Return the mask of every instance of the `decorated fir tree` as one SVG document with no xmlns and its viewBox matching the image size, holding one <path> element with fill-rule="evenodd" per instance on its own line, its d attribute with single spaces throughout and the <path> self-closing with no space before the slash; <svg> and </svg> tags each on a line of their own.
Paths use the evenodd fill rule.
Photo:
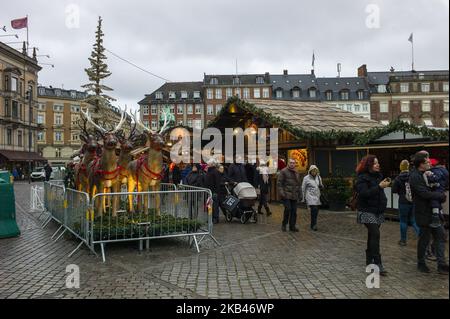
<svg viewBox="0 0 450 319">
<path fill-rule="evenodd" d="M 103 38 L 104 34 L 102 30 L 102 19 L 99 17 L 96 35 L 96 39 L 89 59 L 90 67 L 85 69 L 85 71 L 88 76 L 90 82 L 82 86 L 88 94 L 86 101 L 95 107 L 95 112 L 101 112 L 104 108 L 109 106 L 111 101 L 115 101 L 115 99 L 105 94 L 104 91 L 112 91 L 113 89 L 103 84 L 104 79 L 110 76 L 111 74 L 105 61 L 107 58 L 104 53 L 105 49 L 103 45 Z"/>
</svg>

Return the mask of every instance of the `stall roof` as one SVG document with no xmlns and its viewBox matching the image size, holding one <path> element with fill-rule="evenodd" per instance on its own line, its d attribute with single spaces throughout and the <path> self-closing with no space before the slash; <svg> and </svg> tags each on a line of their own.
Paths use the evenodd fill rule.
<svg viewBox="0 0 450 319">
<path fill-rule="evenodd" d="M 39 154 L 35 152 L 13 151 L 11 150 L 0 150 L 0 155 L 2 155 L 6 158 L 11 161 L 46 161 L 46 159 L 44 158 Z"/>
</svg>

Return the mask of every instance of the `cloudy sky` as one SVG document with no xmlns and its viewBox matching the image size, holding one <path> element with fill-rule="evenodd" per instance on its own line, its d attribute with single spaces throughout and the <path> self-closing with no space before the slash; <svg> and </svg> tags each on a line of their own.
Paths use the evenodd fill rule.
<svg viewBox="0 0 450 319">
<path fill-rule="evenodd" d="M 0 10 L 0 27 L 6 25 L 11 34 L 10 20 L 29 15 L 30 46 L 38 46 L 40 54 L 49 54 L 51 58 L 39 57 L 41 63 L 53 63 L 55 67 L 44 66 L 39 76 L 40 85 L 77 89 L 88 80 L 83 69 L 89 66 L 88 60 L 92 47 L 98 16 L 103 17 L 104 44 L 107 49 L 149 71 L 171 81 L 202 81 L 204 71 L 209 74 L 235 74 L 237 58 L 239 73 L 281 73 L 284 68 L 291 73 L 308 73 L 311 69 L 312 52 L 315 51 L 315 67 L 317 76 L 336 76 L 336 63 L 342 64 L 342 76 L 355 76 L 358 65 L 366 63 L 370 72 L 387 70 L 392 66 L 397 70 L 409 70 L 411 63 L 411 47 L 408 37 L 414 31 L 415 69 L 449 69 L 449 0 L 351 0 L 329 1 L 280 0 L 276 1 L 250 0 L 166 0 L 162 1 L 82 0 L 13 0 Z M 117 104 L 136 107 L 138 101 L 164 83 L 161 79 L 154 77 L 107 53 L 109 68 L 113 75 L 105 83 L 115 89 L 111 95 L 118 99 Z M 21 40 L 26 40 L 26 30 L 16 30 Z M 2 37 L 1 42 L 18 41 L 14 38 Z M 19 48 L 20 44 L 10 45 Z"/>
</svg>

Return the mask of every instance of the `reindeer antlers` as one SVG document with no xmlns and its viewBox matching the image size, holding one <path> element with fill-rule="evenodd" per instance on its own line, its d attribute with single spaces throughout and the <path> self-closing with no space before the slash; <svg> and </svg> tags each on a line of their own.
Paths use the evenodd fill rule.
<svg viewBox="0 0 450 319">
<path fill-rule="evenodd" d="M 151 134 L 161 134 L 167 127 L 169 123 L 169 116 L 170 110 L 166 109 L 162 112 L 162 113 L 164 117 L 164 122 L 159 132 L 159 133 L 150 129 L 144 125 L 140 119 L 140 116 L 137 116 L 136 113 L 141 111 L 139 110 L 136 112 L 132 113 L 133 117 L 134 117 L 135 121 L 138 125 L 140 127 L 146 132 L 150 133 Z"/>
<path fill-rule="evenodd" d="M 81 112 L 90 124 L 92 125 L 103 134 L 107 133 L 109 131 L 97 124 L 93 121 L 90 114 L 89 113 L 89 109 L 87 109 L 85 113 L 82 109 Z M 116 133 L 121 127 L 125 121 L 126 117 L 126 108 L 125 106 L 125 110 L 121 110 L 120 107 L 119 108 L 121 112 L 121 119 L 119 123 L 110 133 Z"/>
</svg>

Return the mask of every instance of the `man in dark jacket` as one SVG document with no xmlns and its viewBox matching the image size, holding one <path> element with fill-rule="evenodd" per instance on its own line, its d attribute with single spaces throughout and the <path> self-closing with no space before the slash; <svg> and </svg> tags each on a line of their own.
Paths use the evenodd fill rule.
<svg viewBox="0 0 450 319">
<path fill-rule="evenodd" d="M 296 227 L 297 211 L 297 202 L 300 196 L 301 188 L 301 178 L 299 174 L 296 170 L 296 163 L 295 159 L 289 159 L 288 166 L 281 171 L 278 177 L 277 182 L 278 191 L 283 202 L 284 208 L 284 216 L 282 224 L 282 231 L 286 231 L 286 227 L 289 222 L 289 230 L 292 231 L 297 232 L 300 230 Z"/>
<path fill-rule="evenodd" d="M 229 166 L 228 171 L 228 177 L 232 180 L 237 183 L 246 182 L 248 181 L 246 176 L 246 172 L 244 164 L 240 163 L 234 163 Z"/>
<path fill-rule="evenodd" d="M 205 175 L 201 168 L 199 164 L 193 164 L 192 169 L 187 175 L 185 179 L 187 185 L 189 185 L 199 187 L 204 187 L 205 181 L 204 183 L 205 177 Z"/>
<path fill-rule="evenodd" d="M 438 266 L 438 272 L 444 274 L 448 274 L 448 264 L 445 259 L 445 242 L 444 229 L 441 224 L 437 227 L 429 227 L 432 222 L 432 210 L 430 200 L 445 200 L 445 194 L 438 192 L 433 192 L 426 184 L 423 174 L 430 169 L 430 165 L 428 155 L 421 152 L 417 152 L 414 157 L 414 167 L 416 168 L 411 171 L 409 181 L 411 188 L 413 198 L 414 210 L 416 221 L 421 230 L 418 242 L 417 254 L 418 260 L 418 270 L 425 273 L 429 273 L 430 271 L 425 262 L 425 254 L 431 235 L 433 238 Z"/>
<path fill-rule="evenodd" d="M 53 170 L 49 163 L 47 162 L 45 166 L 44 165 L 45 176 L 45 180 L 48 181 L 50 180 L 51 176 L 51 174 Z"/>
</svg>

